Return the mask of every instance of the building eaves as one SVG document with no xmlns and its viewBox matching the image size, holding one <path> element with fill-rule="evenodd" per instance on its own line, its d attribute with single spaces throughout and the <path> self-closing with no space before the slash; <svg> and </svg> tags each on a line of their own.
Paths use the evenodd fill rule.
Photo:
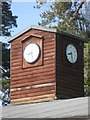
<svg viewBox="0 0 90 120">
<path fill-rule="evenodd" d="M 68 37 L 72 37 L 78 39 L 76 40 L 81 40 L 83 42 L 88 42 L 88 39 L 87 41 L 85 37 L 85 39 L 77 36 L 70 33 L 64 32 L 65 31 L 58 32 L 56 28 L 51 28 L 43 27 L 36 25 L 32 25 L 27 28 L 23 30 L 9 39 L 8 40 L 9 43 L 16 39 L 16 38 L 20 36 L 26 32 L 32 29 L 45 31 L 54 33 L 58 33 L 64 35 Z"/>
<path fill-rule="evenodd" d="M 23 30 L 9 39 L 8 40 L 9 43 L 13 41 L 15 39 L 29 30 L 32 29 L 40 30 L 50 32 L 56 33 L 57 31 L 57 29 L 53 28 L 42 27 L 40 26 L 32 25 L 27 28 Z"/>
</svg>

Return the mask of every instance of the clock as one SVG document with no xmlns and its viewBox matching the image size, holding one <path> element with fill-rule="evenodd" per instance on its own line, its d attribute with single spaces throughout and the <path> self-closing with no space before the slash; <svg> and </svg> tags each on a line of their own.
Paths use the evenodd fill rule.
<svg viewBox="0 0 90 120">
<path fill-rule="evenodd" d="M 38 44 L 31 42 L 33 43 L 29 43 L 25 48 L 23 53 L 24 59 L 25 59 L 27 63 L 33 63 L 37 61 L 40 55 L 40 48 Z"/>
<path fill-rule="evenodd" d="M 68 44 L 70 45 L 67 45 L 66 50 L 66 56 L 68 61 L 73 64 L 74 63 L 77 61 L 77 51 L 76 47 L 72 44 Z"/>
</svg>

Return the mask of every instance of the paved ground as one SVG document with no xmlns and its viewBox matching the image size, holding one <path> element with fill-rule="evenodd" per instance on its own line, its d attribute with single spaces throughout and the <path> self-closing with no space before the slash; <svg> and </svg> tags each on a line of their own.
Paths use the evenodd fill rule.
<svg viewBox="0 0 90 120">
<path fill-rule="evenodd" d="M 3 107 L 2 110 L 2 117 L 5 118 L 62 118 L 75 117 L 79 117 L 81 116 L 86 117 L 88 116 L 89 102 L 90 102 L 88 97 L 83 97 L 79 98 L 72 99 L 62 100 L 57 100 L 53 101 L 33 104 L 19 105 L 15 106 L 11 106 Z"/>
</svg>

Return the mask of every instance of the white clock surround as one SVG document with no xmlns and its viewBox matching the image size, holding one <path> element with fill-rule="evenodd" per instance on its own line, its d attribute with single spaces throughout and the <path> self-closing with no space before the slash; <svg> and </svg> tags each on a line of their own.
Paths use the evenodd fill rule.
<svg viewBox="0 0 90 120">
<path fill-rule="evenodd" d="M 74 63 L 77 61 L 77 51 L 76 47 L 72 44 L 68 44 L 66 48 L 66 56 L 68 61 L 73 64 Z"/>
<path fill-rule="evenodd" d="M 24 49 L 23 55 L 25 60 L 27 61 L 25 62 L 31 63 L 35 63 L 33 62 L 37 61 L 38 57 L 39 59 L 40 53 L 40 49 L 39 45 L 33 42 L 32 42 L 28 44 Z"/>
</svg>

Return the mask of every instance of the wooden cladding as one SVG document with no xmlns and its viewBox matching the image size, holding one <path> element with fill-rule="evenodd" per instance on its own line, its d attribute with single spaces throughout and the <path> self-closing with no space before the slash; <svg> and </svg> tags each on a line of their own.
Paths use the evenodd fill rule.
<svg viewBox="0 0 90 120">
<path fill-rule="evenodd" d="M 16 104 L 31 103 L 36 102 L 40 102 L 45 101 L 54 100 L 55 96 L 56 87 L 55 76 L 55 39 L 55 35 L 56 34 L 47 32 L 35 30 L 31 30 L 29 31 L 18 38 L 14 41 L 11 42 L 11 75 L 10 92 L 10 96 L 11 104 L 15 105 Z M 23 51 L 26 45 L 27 45 L 32 42 L 36 42 L 40 47 L 41 51 L 41 55 L 39 60 L 33 65 L 26 62 L 23 57 Z"/>
<path fill-rule="evenodd" d="M 14 105 L 22 104 L 31 103 L 43 102 L 47 101 L 51 101 L 52 100 L 53 102 L 55 95 L 56 94 L 47 94 L 45 95 L 38 96 L 36 97 L 37 96 L 26 98 L 28 97 L 17 99 L 11 99 L 11 104 Z"/>
<path fill-rule="evenodd" d="M 42 45 L 43 41 L 43 37 L 38 35 L 33 35 L 31 34 L 30 36 L 26 36 L 22 41 L 22 68 L 33 67 L 37 66 L 42 65 L 42 61 L 43 55 L 42 57 L 43 54 L 43 50 L 42 49 L 43 43 Z M 38 61 L 33 64 L 28 64 L 24 58 L 23 54 L 25 47 L 29 44 L 31 43 L 36 43 L 40 48 L 40 57 Z"/>
<path fill-rule="evenodd" d="M 84 95 L 84 87 L 83 74 L 84 76 L 83 69 L 83 44 L 82 42 L 82 47 L 80 47 L 80 41 L 75 40 L 77 39 L 69 38 L 65 37 L 67 36 L 61 36 L 63 35 L 59 36 L 58 34 L 56 42 L 56 52 L 57 50 L 56 55 L 56 94 L 58 98 L 66 98 L 79 97 Z M 73 44 L 76 48 L 78 52 L 78 58 L 77 62 L 73 64 L 69 63 L 67 59 L 66 58 L 65 52 L 66 48 L 66 46 L 69 44 Z"/>
<path fill-rule="evenodd" d="M 15 105 L 16 104 L 32 103 L 37 102 L 41 102 L 45 101 L 54 100 L 55 96 L 57 96 L 57 98 L 70 98 L 74 97 L 83 96 L 84 95 L 84 91 L 83 72 L 83 46 L 83 42 L 79 41 L 75 38 L 66 35 L 58 34 L 50 32 L 43 31 L 41 30 L 31 29 L 17 38 L 13 41 L 11 43 L 11 75 L 10 92 L 10 96 L 11 104 Z M 23 57 L 23 52 L 25 48 L 28 44 L 33 42 L 37 43 L 40 47 L 41 51 L 41 53 L 40 57 L 36 63 L 32 64 L 27 63 Z M 74 64 L 69 63 L 66 57 L 66 46 L 69 44 L 73 44 L 76 48 L 77 49 L 78 57 L 77 62 Z"/>
</svg>

